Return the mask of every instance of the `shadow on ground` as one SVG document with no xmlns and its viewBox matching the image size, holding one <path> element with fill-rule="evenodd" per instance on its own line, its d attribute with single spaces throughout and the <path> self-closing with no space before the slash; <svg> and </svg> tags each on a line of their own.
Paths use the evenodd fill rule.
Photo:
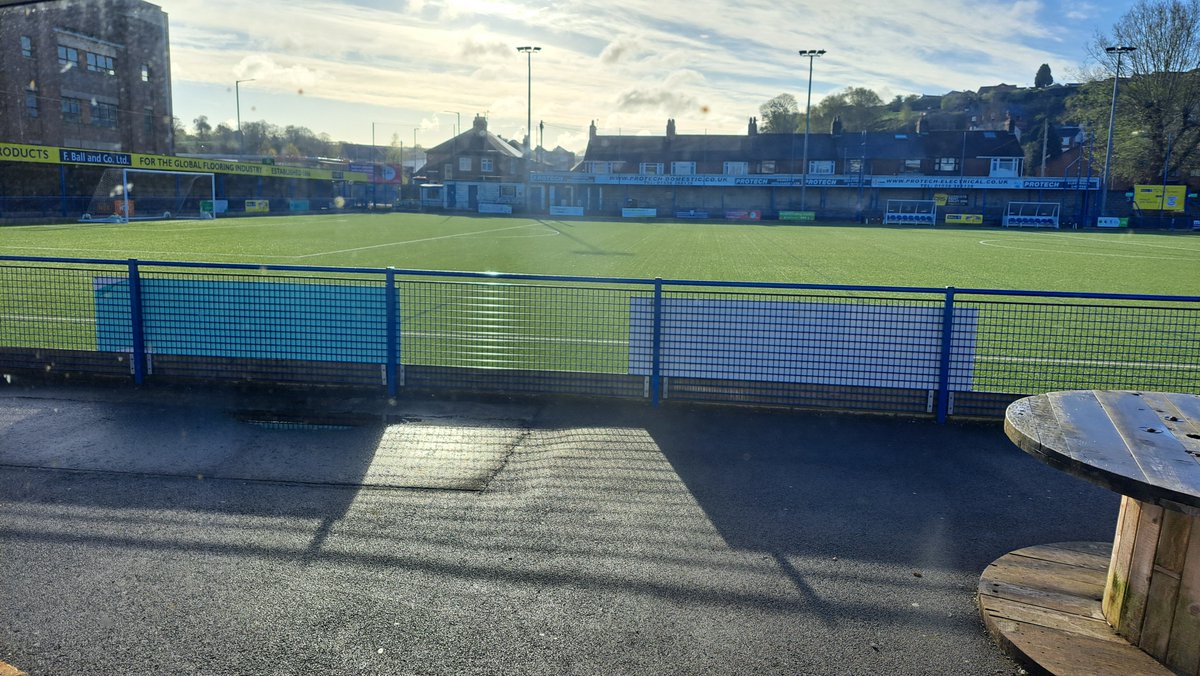
<svg viewBox="0 0 1200 676">
<path fill-rule="evenodd" d="M 1021 546 L 1064 540 L 1111 539 L 1118 498 L 1041 465 L 1012 447 L 996 424 L 936 426 L 929 421 L 742 409 L 560 401 L 500 403 L 398 401 L 385 424 L 342 430 L 249 429 L 219 405 L 87 393 L 0 390 L 0 557 L 0 658 L 35 673 L 87 671 L 259 671 L 545 673 L 601 672 L 992 673 L 1014 669 L 982 632 L 972 592 L 985 565 Z M 446 467 L 488 467 L 482 490 L 404 489 L 424 458 Z M 47 408 L 75 424 L 53 433 L 34 424 Z M 416 465 L 378 464 L 382 446 Z"/>
</svg>

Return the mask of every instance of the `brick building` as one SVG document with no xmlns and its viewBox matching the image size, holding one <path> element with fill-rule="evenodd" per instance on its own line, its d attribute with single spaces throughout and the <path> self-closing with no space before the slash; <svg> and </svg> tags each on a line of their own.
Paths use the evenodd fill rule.
<svg viewBox="0 0 1200 676">
<path fill-rule="evenodd" d="M 909 133 L 868 133 L 843 131 L 838 121 L 828 133 L 800 134 L 758 133 L 756 120 L 751 119 L 745 135 L 679 134 L 671 119 L 663 136 L 599 135 L 593 123 L 584 160 L 571 172 L 535 171 L 530 179 L 530 208 L 555 214 L 607 216 L 629 214 L 702 218 L 784 218 L 787 211 L 799 218 L 870 219 L 882 217 L 890 200 L 933 200 L 945 203 L 945 210 L 984 215 L 988 222 L 998 221 L 1008 202 L 1059 202 L 1065 211 L 1082 212 L 1087 190 L 1096 190 L 1095 180 L 1075 174 L 1034 178 L 1025 175 L 1023 150 L 1016 130 L 926 130 L 922 123 Z"/>
<path fill-rule="evenodd" d="M 173 138 L 168 17 L 158 6 L 139 0 L 61 0 L 0 8 L 0 141 L 97 150 L 172 154 Z"/>
</svg>

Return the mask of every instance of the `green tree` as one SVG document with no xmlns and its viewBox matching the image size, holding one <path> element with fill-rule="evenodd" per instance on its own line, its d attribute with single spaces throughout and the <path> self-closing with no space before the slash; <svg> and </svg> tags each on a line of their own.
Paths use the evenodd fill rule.
<svg viewBox="0 0 1200 676">
<path fill-rule="evenodd" d="M 793 133 L 801 128 L 802 117 L 795 97 L 790 94 L 783 93 L 762 104 L 759 109 L 760 115 L 759 130 L 764 133 Z"/>
<path fill-rule="evenodd" d="M 1039 68 L 1035 76 L 1034 83 L 1035 88 L 1042 89 L 1050 86 L 1055 82 L 1049 65 L 1044 63 Z"/>
<path fill-rule="evenodd" d="M 199 142 L 207 142 L 209 139 L 212 131 L 212 127 L 205 115 L 201 115 L 193 120 L 194 127 L 196 131 L 196 137 Z"/>
<path fill-rule="evenodd" d="M 1168 172 L 1172 175 L 1179 175 L 1200 168 L 1200 43 L 1200 0 L 1140 0 L 1113 25 L 1108 35 L 1098 34 L 1090 50 L 1093 57 L 1105 67 L 1103 75 L 1086 84 L 1081 95 L 1072 98 L 1072 108 L 1080 120 L 1092 121 L 1097 134 L 1097 146 L 1107 143 L 1109 105 L 1118 55 L 1106 51 L 1104 47 L 1121 46 L 1135 47 L 1135 51 L 1120 55 L 1121 77 L 1116 113 L 1112 175 L 1130 181 L 1160 181 L 1170 147 Z"/>
</svg>

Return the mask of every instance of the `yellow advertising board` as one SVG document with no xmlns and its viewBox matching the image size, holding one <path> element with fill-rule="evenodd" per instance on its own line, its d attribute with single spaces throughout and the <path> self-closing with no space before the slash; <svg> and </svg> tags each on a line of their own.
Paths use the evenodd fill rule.
<svg viewBox="0 0 1200 676">
<path fill-rule="evenodd" d="M 945 214 L 945 221 L 948 225 L 952 223 L 959 224 L 966 224 L 979 225 L 983 223 L 983 214 Z"/>
<path fill-rule="evenodd" d="M 1134 204 L 1139 210 L 1181 212 L 1185 210 L 1187 187 L 1180 185 L 1167 185 L 1164 196 L 1164 185 L 1134 185 Z"/>
<path fill-rule="evenodd" d="M 64 148 L 4 143 L 0 143 L 0 162 L 8 161 L 56 164 L 77 164 L 124 168 L 213 173 L 270 178 L 289 178 L 313 180 L 338 180 L 367 182 L 371 179 L 367 173 L 297 167 L 171 156 Z"/>
</svg>

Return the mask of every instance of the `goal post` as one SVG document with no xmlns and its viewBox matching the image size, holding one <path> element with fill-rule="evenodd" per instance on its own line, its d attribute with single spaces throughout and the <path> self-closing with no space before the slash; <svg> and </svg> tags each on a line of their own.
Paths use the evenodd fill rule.
<svg viewBox="0 0 1200 676">
<path fill-rule="evenodd" d="M 109 220 L 113 221 L 189 219 L 213 218 L 216 214 L 215 174 L 209 173 L 123 168 L 108 168 L 101 176 L 81 220 Z"/>
<path fill-rule="evenodd" d="M 1038 227 L 1059 228 L 1061 204 L 1056 202 L 1008 202 L 1002 223 L 1004 227 Z"/>
<path fill-rule="evenodd" d="M 937 205 L 935 200 L 906 200 L 888 199 L 883 224 L 913 224 L 936 225 Z"/>
</svg>

